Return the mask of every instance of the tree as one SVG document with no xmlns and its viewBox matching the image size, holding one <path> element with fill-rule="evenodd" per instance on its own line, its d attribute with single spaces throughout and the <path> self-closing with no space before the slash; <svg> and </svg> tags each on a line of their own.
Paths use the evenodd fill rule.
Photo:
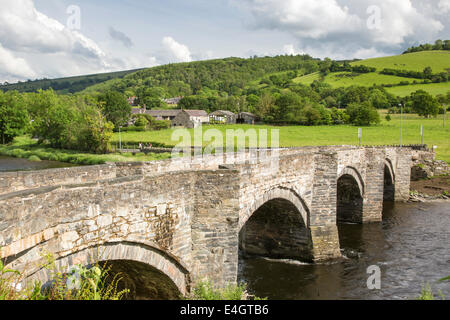
<svg viewBox="0 0 450 320">
<path fill-rule="evenodd" d="M 360 104 L 356 103 L 352 103 L 347 107 L 346 112 L 348 114 L 350 123 L 361 126 L 369 126 L 372 124 L 377 124 L 381 122 L 380 117 L 378 111 L 367 101 Z"/>
<path fill-rule="evenodd" d="M 99 96 L 98 100 L 101 107 L 103 113 L 108 121 L 112 122 L 116 128 L 123 125 L 127 123 L 131 116 L 132 107 L 128 104 L 127 100 L 124 95 L 123 95 L 118 92 L 109 91 Z"/>
<path fill-rule="evenodd" d="M 29 119 L 28 115 L 23 98 L 17 91 L 12 91 L 5 94 L 0 90 L 0 143 L 4 144 L 10 142 L 17 136 L 24 134 L 29 124 Z"/>
<path fill-rule="evenodd" d="M 425 78 L 429 79 L 433 75 L 432 68 L 428 66 L 428 67 L 425 68 L 423 72 L 425 77 Z"/>
<path fill-rule="evenodd" d="M 423 116 L 427 118 L 431 115 L 433 116 L 437 116 L 439 112 L 439 104 L 436 98 L 435 98 L 427 92 L 423 90 L 419 90 L 411 94 L 411 98 L 412 108 L 419 116 Z"/>
</svg>

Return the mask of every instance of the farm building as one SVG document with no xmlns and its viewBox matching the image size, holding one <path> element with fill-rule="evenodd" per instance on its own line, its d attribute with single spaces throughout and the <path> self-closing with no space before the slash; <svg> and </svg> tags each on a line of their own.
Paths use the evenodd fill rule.
<svg viewBox="0 0 450 320">
<path fill-rule="evenodd" d="M 203 110 L 181 110 L 177 115 L 172 121 L 172 126 L 179 126 L 187 128 L 195 128 L 199 126 L 201 124 L 210 122 L 210 120 L 209 116 L 207 112 Z"/>
<path fill-rule="evenodd" d="M 213 122 L 217 122 L 227 124 L 236 124 L 237 119 L 237 115 L 229 111 L 219 110 L 210 114 L 210 121 Z"/>
<path fill-rule="evenodd" d="M 242 112 L 238 114 L 237 123 L 242 124 L 254 124 L 259 120 L 257 116 L 251 113 L 247 112 Z"/>
</svg>

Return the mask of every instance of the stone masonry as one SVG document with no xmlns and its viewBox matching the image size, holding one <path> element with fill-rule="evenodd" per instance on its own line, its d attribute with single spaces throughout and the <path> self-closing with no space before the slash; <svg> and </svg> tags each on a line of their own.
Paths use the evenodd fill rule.
<svg viewBox="0 0 450 320">
<path fill-rule="evenodd" d="M 252 254 L 317 261 L 340 258 L 340 248 L 337 224 L 343 211 L 351 221 L 366 222 L 381 221 L 387 173 L 392 186 L 393 197 L 397 201 L 408 200 L 412 162 L 422 151 L 406 147 L 368 147 L 336 146 L 332 147 L 313 147 L 264 151 L 265 157 L 254 159 L 249 154 L 211 156 L 195 160 L 182 159 L 140 163 L 123 163 L 84 167 L 0 174 L 0 258 L 4 260 L 8 267 L 23 271 L 28 279 L 50 280 L 48 272 L 42 267 L 45 263 L 44 254 L 51 253 L 62 270 L 72 265 L 92 263 L 96 259 L 100 261 L 117 261 L 117 268 L 128 268 L 136 273 L 159 274 L 173 283 L 161 289 L 168 298 L 172 296 L 166 289 L 174 286 L 182 294 L 188 293 L 193 282 L 207 277 L 219 286 L 237 282 L 239 250 Z M 358 203 L 347 199 L 362 199 Z"/>
</svg>

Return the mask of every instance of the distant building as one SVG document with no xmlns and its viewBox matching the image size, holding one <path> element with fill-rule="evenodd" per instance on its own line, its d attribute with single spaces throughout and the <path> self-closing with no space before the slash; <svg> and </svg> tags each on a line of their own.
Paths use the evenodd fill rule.
<svg viewBox="0 0 450 320">
<path fill-rule="evenodd" d="M 232 112 L 223 110 L 219 110 L 210 114 L 210 121 L 213 122 L 218 122 L 226 124 L 236 124 L 237 120 L 237 115 Z"/>
<path fill-rule="evenodd" d="M 178 105 L 178 104 L 183 97 L 173 97 L 175 98 L 163 99 L 162 101 L 167 104 L 170 105 Z"/>
<path fill-rule="evenodd" d="M 203 110 L 181 110 L 178 114 L 172 121 L 172 126 L 179 126 L 187 128 L 195 128 L 199 126 L 201 124 L 208 123 L 210 122 L 210 118 L 207 112 Z"/>
<path fill-rule="evenodd" d="M 242 112 L 238 114 L 238 116 L 237 123 L 244 124 L 255 124 L 259 119 L 257 116 L 251 113 L 247 112 Z"/>
<path fill-rule="evenodd" d="M 127 100 L 128 103 L 132 106 L 136 106 L 137 104 L 137 97 L 135 96 L 131 97 L 130 96 Z"/>
<path fill-rule="evenodd" d="M 166 120 L 173 121 L 178 115 L 182 110 L 148 110 L 144 113 L 151 116 L 157 120 Z"/>
</svg>

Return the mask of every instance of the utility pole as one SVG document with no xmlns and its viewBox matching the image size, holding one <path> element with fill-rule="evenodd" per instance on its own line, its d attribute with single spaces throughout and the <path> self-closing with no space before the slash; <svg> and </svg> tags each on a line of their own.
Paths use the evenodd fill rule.
<svg viewBox="0 0 450 320">
<path fill-rule="evenodd" d="M 401 128 L 400 143 L 400 147 L 403 147 L 403 105 L 401 102 L 399 105 L 401 109 Z"/>
</svg>

